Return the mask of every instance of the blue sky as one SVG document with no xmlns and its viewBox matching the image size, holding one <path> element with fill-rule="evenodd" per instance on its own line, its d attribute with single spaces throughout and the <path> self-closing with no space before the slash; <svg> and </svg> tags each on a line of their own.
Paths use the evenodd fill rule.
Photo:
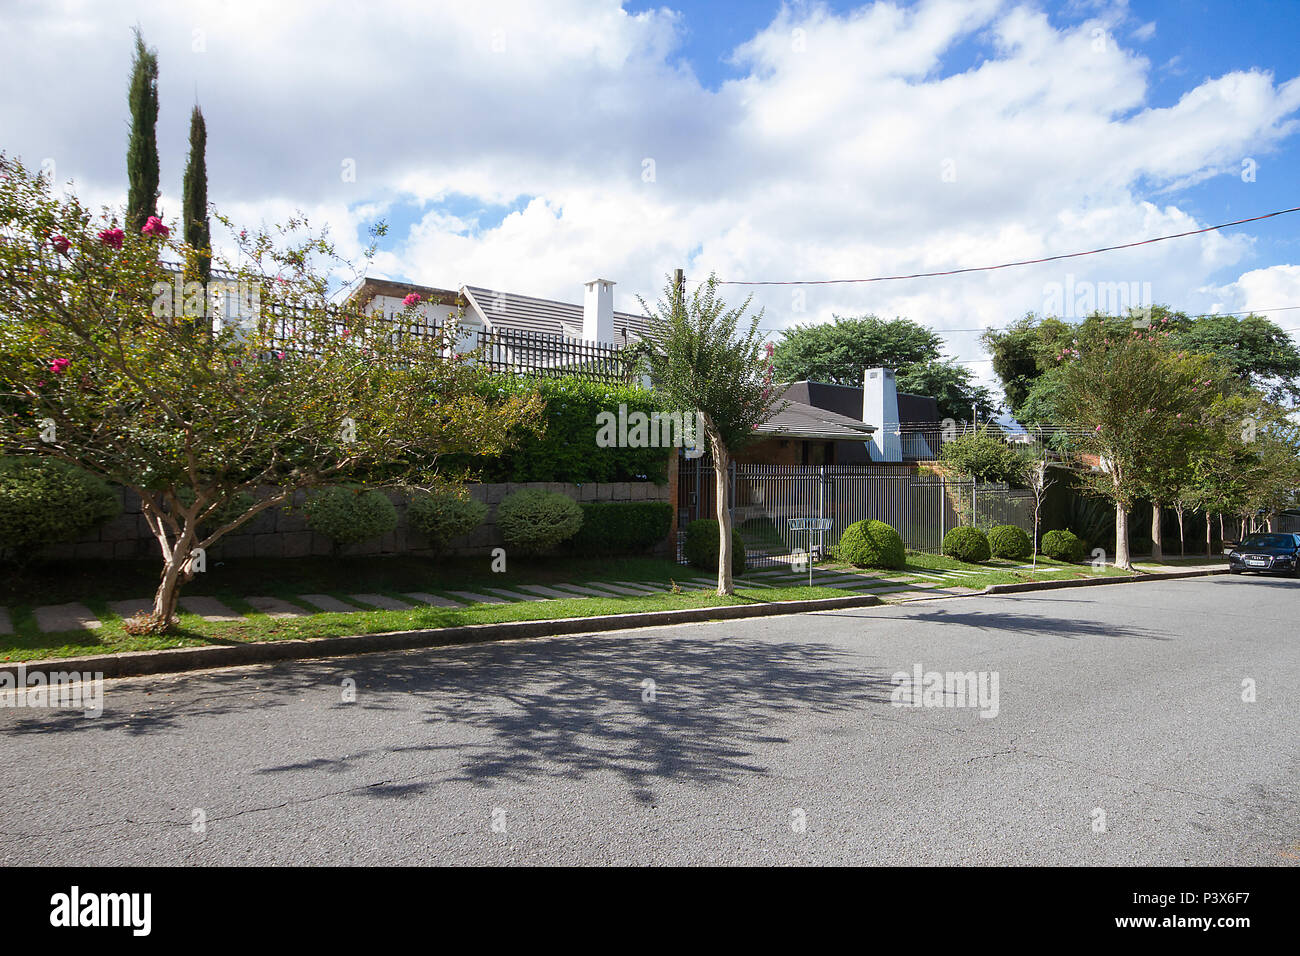
<svg viewBox="0 0 1300 956">
<path fill-rule="evenodd" d="M 1300 33 L 1300 2 L 1192 0 L 881 0 L 819 4 L 491 0 L 471 4 L 417 0 L 282 0 L 271 9 L 252 0 L 12 1 L 0 26 L 0 60 L 30 83 L 0 90 L 0 148 L 45 164 L 94 206 L 124 201 L 125 78 L 135 23 L 159 51 L 164 214 L 178 210 L 189 106 L 198 96 L 208 120 L 209 196 L 241 224 L 274 223 L 300 211 L 338 237 L 343 255 L 358 257 L 370 225 L 385 218 L 391 230 L 369 272 L 449 289 L 465 283 L 578 302 L 585 279 L 613 279 L 616 308 L 634 311 L 680 265 L 691 279 L 826 279 L 926 272 L 1048 256 L 1123 243 L 1300 205 L 1300 70 L 1287 43 Z M 1154 301 L 1196 312 L 1300 306 L 1300 213 L 1239 229 L 1081 260 L 959 277 L 878 284 L 755 289 L 767 329 L 866 313 L 908 316 L 943 333 L 951 354 L 991 380 L 978 332 L 1048 308 L 1061 289 L 1139 289 Z M 1300 328 L 1299 310 L 1273 315 L 1284 327 Z M 1241 177 L 1245 161 L 1255 163 L 1254 182 Z"/>
</svg>

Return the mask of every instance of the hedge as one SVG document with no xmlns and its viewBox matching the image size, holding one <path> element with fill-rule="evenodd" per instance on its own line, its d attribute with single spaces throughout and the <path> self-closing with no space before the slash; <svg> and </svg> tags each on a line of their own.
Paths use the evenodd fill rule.
<svg viewBox="0 0 1300 956">
<path fill-rule="evenodd" d="M 508 548 L 522 554 L 541 554 L 552 550 L 558 545 L 578 532 L 583 522 L 583 513 L 576 502 L 562 494 L 541 489 L 525 489 L 507 496 L 497 508 L 497 526 Z"/>
<path fill-rule="evenodd" d="M 989 559 L 991 555 L 989 539 L 981 529 L 966 526 L 951 529 L 943 538 L 942 549 L 943 554 L 968 563 L 979 563 Z"/>
<path fill-rule="evenodd" d="M 890 525 L 880 520 L 862 520 L 849 525 L 842 534 L 836 552 L 839 559 L 860 568 L 902 569 L 905 564 L 905 550 L 901 535 Z"/>
<path fill-rule="evenodd" d="M 587 502 L 580 505 L 583 518 L 580 530 L 567 544 L 567 550 L 586 555 L 610 555 L 641 554 L 649 551 L 667 537 L 672 524 L 673 506 L 667 502 Z"/>
<path fill-rule="evenodd" d="M 720 529 L 716 519 L 697 519 L 686 526 L 683 550 L 686 558 L 691 565 L 702 570 L 716 572 L 719 564 Z M 743 574 L 747 566 L 744 544 L 739 533 L 733 527 L 732 534 L 732 576 Z"/>
<path fill-rule="evenodd" d="M 1048 532 L 1042 537 L 1041 550 L 1043 554 L 1050 558 L 1071 563 L 1077 563 L 1082 560 L 1086 552 L 1086 544 L 1072 532 L 1067 530 L 1054 530 Z"/>
<path fill-rule="evenodd" d="M 434 552 L 443 550 L 449 541 L 469 533 L 482 523 L 488 511 L 487 505 L 473 499 L 463 487 L 453 486 L 440 486 L 425 490 L 418 490 L 413 493 L 408 504 L 408 520 L 415 529 L 425 537 Z"/>
<path fill-rule="evenodd" d="M 1017 560 L 1030 557 L 1032 553 L 1032 542 L 1028 533 L 1017 526 L 1011 525 L 1001 525 L 993 528 L 988 534 L 989 543 L 991 551 L 993 557 Z"/>
<path fill-rule="evenodd" d="M 489 458 L 460 454 L 441 457 L 438 466 L 445 472 L 463 472 L 485 482 L 557 482 L 580 483 L 648 480 L 661 484 L 667 480 L 668 461 L 675 449 L 662 447 L 599 447 L 596 443 L 598 413 L 605 412 L 618 413 L 620 405 L 625 405 L 629 415 L 637 411 L 649 414 L 661 410 L 651 392 L 637 386 L 608 384 L 571 377 L 539 380 L 495 375 L 484 388 L 487 392 L 502 395 L 540 391 L 546 403 L 544 435 L 523 431 L 514 446 L 501 455 Z"/>
<path fill-rule="evenodd" d="M 44 545 L 74 540 L 116 516 L 121 509 L 113 490 L 104 481 L 79 468 L 55 459 L 42 457 L 10 457 L 0 459 L 0 556 L 18 562 L 27 561 Z"/>
</svg>

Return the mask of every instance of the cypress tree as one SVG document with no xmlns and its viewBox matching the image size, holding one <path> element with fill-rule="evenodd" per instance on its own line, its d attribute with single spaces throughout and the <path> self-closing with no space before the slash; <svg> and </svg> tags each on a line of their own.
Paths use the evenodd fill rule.
<svg viewBox="0 0 1300 956">
<path fill-rule="evenodd" d="M 183 208 L 184 238 L 187 244 L 196 251 L 188 271 L 206 287 L 209 281 L 211 260 L 210 247 L 210 223 L 208 217 L 207 182 L 205 153 L 206 147 L 206 125 L 200 109 L 197 105 L 192 110 L 189 139 L 189 154 L 183 180 Z"/>
<path fill-rule="evenodd" d="M 135 52 L 128 96 L 131 119 L 131 126 L 127 155 L 128 192 L 126 226 L 128 232 L 138 235 L 149 216 L 156 215 L 156 205 L 159 194 L 159 164 L 156 135 L 156 125 L 159 107 L 158 94 L 158 65 L 156 52 L 146 47 L 138 26 L 135 30 Z"/>
</svg>

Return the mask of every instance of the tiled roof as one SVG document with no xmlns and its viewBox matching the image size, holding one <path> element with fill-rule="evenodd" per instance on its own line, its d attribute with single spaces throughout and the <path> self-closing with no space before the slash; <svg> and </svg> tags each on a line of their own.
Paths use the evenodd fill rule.
<svg viewBox="0 0 1300 956">
<path fill-rule="evenodd" d="M 874 428 L 858 420 L 800 402 L 787 399 L 773 418 L 756 429 L 761 434 L 776 436 L 828 440 L 869 441 Z"/>
<path fill-rule="evenodd" d="M 582 338 L 583 305 L 503 292 L 475 286 L 464 286 L 470 302 L 492 327 L 577 338 Z M 624 345 L 639 338 L 647 328 L 648 320 L 645 316 L 615 311 L 613 315 L 615 344 Z"/>
</svg>

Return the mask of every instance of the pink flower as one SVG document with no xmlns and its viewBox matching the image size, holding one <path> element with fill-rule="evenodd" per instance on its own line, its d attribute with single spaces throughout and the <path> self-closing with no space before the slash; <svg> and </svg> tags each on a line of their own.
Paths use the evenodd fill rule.
<svg viewBox="0 0 1300 956">
<path fill-rule="evenodd" d="M 62 374 L 70 364 L 70 360 L 63 358 L 56 358 L 50 362 L 49 367 L 52 372 L 56 374 Z"/>
<path fill-rule="evenodd" d="M 344 328 L 341 333 L 341 336 L 345 338 L 351 334 L 350 329 Z"/>
<path fill-rule="evenodd" d="M 66 254 L 70 247 L 70 241 L 62 235 L 56 235 L 51 239 L 51 243 L 56 253 L 61 254 Z"/>
<path fill-rule="evenodd" d="M 403 300 L 403 305 L 406 307 L 410 307 L 419 304 L 422 300 L 420 295 L 416 293 L 409 293 Z"/>
<path fill-rule="evenodd" d="M 1095 430 L 1096 432 L 1100 432 L 1102 430 L 1102 426 L 1098 424 L 1098 425 L 1095 426 Z"/>
<path fill-rule="evenodd" d="M 276 353 L 279 360 L 283 360 L 285 357 L 285 352 L 281 350 Z"/>
<path fill-rule="evenodd" d="M 124 234 L 122 230 L 117 228 L 112 228 L 101 231 L 97 237 L 106 245 L 114 249 L 121 249 L 124 238 Z"/>
<path fill-rule="evenodd" d="M 169 230 L 157 216 L 149 216 L 141 231 L 145 235 L 155 236 L 159 238 L 166 238 L 169 234 Z"/>
</svg>

